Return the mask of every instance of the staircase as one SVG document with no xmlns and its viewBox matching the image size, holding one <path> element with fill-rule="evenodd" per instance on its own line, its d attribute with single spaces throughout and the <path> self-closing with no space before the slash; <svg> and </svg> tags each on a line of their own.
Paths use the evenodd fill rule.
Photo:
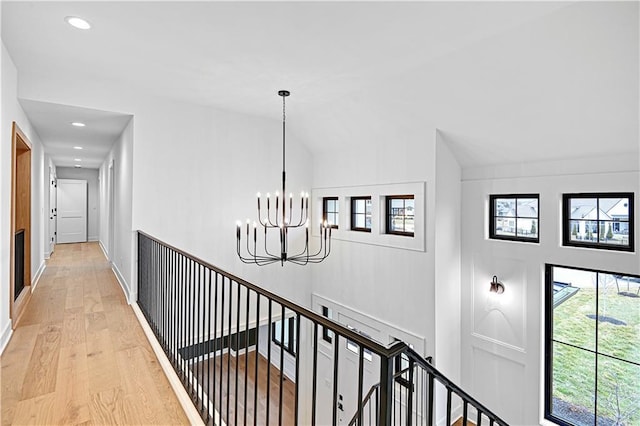
<svg viewBox="0 0 640 426">
<path fill-rule="evenodd" d="M 154 334 L 205 423 L 215 425 L 326 425 L 375 426 L 448 425 L 461 418 L 464 426 L 470 420 L 477 425 L 508 424 L 444 376 L 426 359 L 402 342 L 384 345 L 319 314 L 228 273 L 142 232 L 138 232 L 138 304 Z M 350 349 L 358 362 L 345 361 L 345 353 Z M 343 416 L 347 401 L 351 402 L 353 415 Z"/>
</svg>

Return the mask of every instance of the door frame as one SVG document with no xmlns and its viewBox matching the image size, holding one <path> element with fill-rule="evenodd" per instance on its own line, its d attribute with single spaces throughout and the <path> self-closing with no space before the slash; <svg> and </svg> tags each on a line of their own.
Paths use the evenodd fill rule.
<svg viewBox="0 0 640 426">
<path fill-rule="evenodd" d="M 12 324 L 12 329 L 16 328 L 17 324 L 31 297 L 31 173 L 31 155 L 32 145 L 15 121 L 12 124 L 11 203 L 10 261 L 10 317 Z M 16 300 L 15 298 L 15 236 L 18 224 L 24 227 L 24 249 L 25 253 L 24 266 L 24 288 Z"/>
</svg>

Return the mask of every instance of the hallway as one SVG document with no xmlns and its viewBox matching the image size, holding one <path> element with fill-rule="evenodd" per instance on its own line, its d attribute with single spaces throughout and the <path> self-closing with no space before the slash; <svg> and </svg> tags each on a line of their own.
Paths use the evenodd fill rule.
<svg viewBox="0 0 640 426">
<path fill-rule="evenodd" d="M 131 308 L 127 304 L 122 291 L 97 242 L 76 244 L 57 245 L 27 309 L 0 360 L 1 369 L 1 424 L 189 424 L 187 419 L 164 374 Z"/>
</svg>

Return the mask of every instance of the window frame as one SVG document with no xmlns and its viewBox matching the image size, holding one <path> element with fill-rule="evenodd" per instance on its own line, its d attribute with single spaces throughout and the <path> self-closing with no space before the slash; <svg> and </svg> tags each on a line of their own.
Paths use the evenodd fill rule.
<svg viewBox="0 0 640 426">
<path fill-rule="evenodd" d="M 405 200 L 409 199 L 414 200 L 414 210 L 415 208 L 415 198 L 414 194 L 407 194 L 403 195 L 389 195 L 385 196 L 385 233 L 391 235 L 399 235 L 403 236 L 414 237 L 415 233 L 415 212 L 413 216 L 414 224 L 414 232 L 403 231 L 399 231 L 391 230 L 391 223 L 393 219 L 393 215 L 391 213 L 391 204 L 393 200 Z M 407 217 L 405 214 L 403 217 Z"/>
<path fill-rule="evenodd" d="M 323 200 L 322 217 L 323 222 L 331 223 L 327 219 L 327 214 L 330 213 L 336 215 L 336 217 L 339 217 L 339 197 L 335 196 L 331 196 L 327 197 L 323 197 L 322 200 Z M 328 212 L 327 201 L 335 201 L 336 205 L 337 211 Z M 337 224 L 334 223 L 327 226 L 333 229 L 339 229 L 339 223 Z"/>
<path fill-rule="evenodd" d="M 322 326 L 322 339 L 326 342 L 332 345 L 334 333 L 326 327 Z M 329 306 L 321 305 L 322 313 L 323 316 L 329 319 L 331 319 L 332 314 L 332 310 L 328 307 Z"/>
<path fill-rule="evenodd" d="M 635 252 L 634 225 L 634 192 L 592 192 L 590 193 L 566 193 L 562 194 L 562 245 L 565 247 L 576 247 L 618 251 Z M 599 207 L 600 199 L 607 198 L 627 198 L 629 203 L 628 208 L 629 215 L 627 220 L 629 241 L 627 246 L 623 245 L 611 244 L 590 241 L 586 242 L 571 240 L 571 200 L 585 198 L 596 199 L 596 208 L 599 212 Z M 591 221 L 597 222 L 598 230 L 601 222 L 615 222 L 597 219 Z M 600 239 L 600 232 L 597 232 L 598 240 Z"/>
<path fill-rule="evenodd" d="M 366 223 L 366 200 L 370 201 L 372 205 L 372 210 L 370 216 L 373 223 L 373 201 L 371 196 L 355 196 L 351 198 L 350 204 L 351 208 L 350 214 L 351 220 L 350 228 L 352 231 L 363 232 L 367 232 L 371 233 L 372 228 L 360 227 L 355 226 L 356 221 L 355 219 L 356 215 L 363 215 L 365 218 L 365 225 Z M 356 202 L 360 200 L 365 200 L 365 212 L 361 213 L 357 213 L 355 207 Z"/>
<path fill-rule="evenodd" d="M 521 194 L 489 194 L 489 239 L 533 243 L 540 243 L 540 227 L 541 223 L 540 216 L 540 194 L 526 193 Z M 536 199 L 538 203 L 538 209 L 536 218 L 537 222 L 537 234 L 536 238 L 519 236 L 517 234 L 517 219 L 518 221 L 517 204 L 519 199 Z M 515 236 L 496 234 L 496 212 L 495 203 L 496 199 L 514 199 L 516 207 L 516 213 L 514 217 L 515 223 Z M 511 216 L 497 216 L 507 218 Z M 531 218 L 521 217 L 524 219 L 533 219 Z"/>
<path fill-rule="evenodd" d="M 283 320 L 274 321 L 271 325 L 271 337 L 272 342 L 283 349 L 287 352 L 296 357 L 296 346 L 295 342 L 296 336 L 295 328 L 296 318 L 292 316 Z M 285 340 L 288 336 L 288 344 L 286 345 L 280 341 L 281 334 L 276 332 L 276 324 L 281 321 L 283 328 L 286 320 L 288 324 L 285 331 Z"/>
<path fill-rule="evenodd" d="M 580 267 L 546 263 L 545 268 L 544 297 L 544 332 L 543 343 L 544 347 L 543 374 L 544 380 L 543 385 L 543 415 L 545 419 L 562 426 L 574 426 L 568 420 L 552 415 L 553 383 L 553 345 L 554 341 L 563 344 L 573 346 L 570 343 L 558 341 L 554 339 L 554 319 L 553 286 L 554 282 L 553 269 L 558 268 L 570 269 L 578 271 L 584 271 L 597 274 L 616 275 L 622 275 L 626 277 L 634 277 L 640 279 L 640 275 L 615 272 Z M 603 356 L 612 357 L 612 356 L 603 352 L 599 352 L 597 343 L 599 338 L 599 321 L 595 321 L 596 341 L 596 347 L 592 350 L 585 348 L 575 347 L 578 349 L 593 353 L 596 359 L 599 355 Z M 599 299 L 598 288 L 596 285 L 596 315 L 598 315 L 598 307 Z M 598 375 L 597 368 L 593 372 L 597 389 Z M 613 357 L 624 362 L 633 362 L 622 358 Z M 598 393 L 595 392 L 596 399 L 593 406 L 597 407 L 597 401 Z M 599 278 L 596 278 L 596 282 L 599 282 Z"/>
</svg>

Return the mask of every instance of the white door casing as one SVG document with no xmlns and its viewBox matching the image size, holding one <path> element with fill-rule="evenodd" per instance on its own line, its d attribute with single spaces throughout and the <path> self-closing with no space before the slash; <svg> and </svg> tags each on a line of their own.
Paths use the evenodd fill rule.
<svg viewBox="0 0 640 426">
<path fill-rule="evenodd" d="M 57 243 L 64 243 L 87 242 L 87 180 L 62 179 L 57 179 Z"/>
<path fill-rule="evenodd" d="M 53 254 L 56 242 L 56 218 L 57 214 L 56 197 L 57 188 L 56 187 L 56 177 L 54 173 L 50 169 L 50 174 L 49 205 L 50 209 L 49 214 L 49 251 L 50 255 Z"/>
</svg>

